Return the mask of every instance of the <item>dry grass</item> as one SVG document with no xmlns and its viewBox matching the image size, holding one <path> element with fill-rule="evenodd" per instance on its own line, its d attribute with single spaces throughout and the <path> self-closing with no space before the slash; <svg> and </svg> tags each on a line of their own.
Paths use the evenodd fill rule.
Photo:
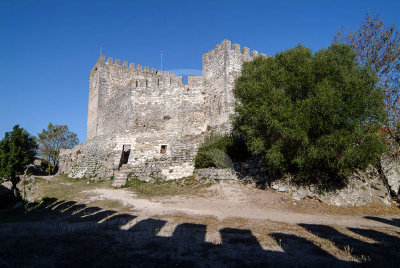
<svg viewBox="0 0 400 268">
<path fill-rule="evenodd" d="M 188 177 L 177 180 L 173 180 L 167 181 L 156 180 L 153 182 L 146 182 L 135 178 L 131 178 L 127 183 L 124 188 L 132 191 L 140 197 L 152 197 L 159 196 L 180 195 L 195 194 L 199 193 L 203 190 L 209 185 L 197 180 L 192 177 Z"/>
<path fill-rule="evenodd" d="M 61 200 L 72 200 L 70 199 L 79 200 L 83 195 L 80 193 L 83 191 L 92 190 L 98 188 L 111 188 L 111 181 L 107 180 L 100 180 L 96 181 L 87 179 L 72 179 L 62 175 L 63 176 L 57 176 L 50 180 L 46 180 L 40 183 L 40 187 L 38 191 L 38 196 L 47 196 L 54 197 Z"/>
</svg>

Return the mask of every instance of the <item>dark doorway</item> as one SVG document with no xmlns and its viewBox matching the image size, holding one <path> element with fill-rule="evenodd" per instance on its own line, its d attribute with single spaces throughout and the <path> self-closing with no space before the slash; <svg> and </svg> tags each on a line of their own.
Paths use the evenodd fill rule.
<svg viewBox="0 0 400 268">
<path fill-rule="evenodd" d="M 131 145 L 123 145 L 123 148 L 120 161 L 119 167 L 121 167 L 123 165 L 128 163 L 128 161 L 131 149 Z"/>
<path fill-rule="evenodd" d="M 167 150 L 167 145 L 161 145 L 161 148 L 160 153 L 162 154 L 166 154 Z"/>
</svg>

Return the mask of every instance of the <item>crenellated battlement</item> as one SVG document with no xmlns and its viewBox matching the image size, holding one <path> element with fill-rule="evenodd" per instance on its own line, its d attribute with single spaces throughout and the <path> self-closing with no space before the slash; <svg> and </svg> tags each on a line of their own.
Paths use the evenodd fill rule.
<svg viewBox="0 0 400 268">
<path fill-rule="evenodd" d="M 121 65 L 121 60 L 117 58 L 107 57 L 101 54 L 96 64 L 91 73 L 91 77 L 98 68 L 96 66 L 100 67 L 104 78 L 104 72 L 107 73 L 107 80 L 110 79 L 110 85 L 115 84 L 125 85 L 129 83 L 132 88 L 145 88 L 149 87 L 154 88 L 165 88 L 173 86 L 183 87 L 183 78 L 167 71 L 159 70 L 124 60 Z M 203 55 L 203 76 L 201 77 L 188 79 L 189 85 L 197 87 L 205 81 L 211 83 L 219 77 L 224 77 L 225 81 L 230 81 L 235 78 L 240 74 L 243 62 L 249 61 L 259 56 L 267 56 L 263 53 L 259 54 L 258 50 L 251 50 L 247 47 L 239 44 L 233 44 L 228 40 L 224 40 L 218 44 L 211 50 Z M 112 95 L 115 90 L 108 90 L 107 97 Z"/>
<path fill-rule="evenodd" d="M 98 63 L 103 63 L 110 67 L 118 67 L 125 68 L 132 71 L 140 71 L 144 73 L 149 73 L 154 74 L 160 76 L 170 76 L 168 72 L 163 72 L 162 70 L 158 70 L 155 68 L 151 68 L 147 66 L 144 66 L 140 64 L 130 63 L 127 61 L 122 61 L 122 66 L 121 64 L 121 60 L 119 59 L 115 59 L 115 60 L 111 57 L 106 58 L 104 55 L 100 55 L 99 60 L 98 58 Z M 171 76 L 173 75 L 175 74 L 171 74 Z"/>
<path fill-rule="evenodd" d="M 106 59 L 105 55 L 101 55 L 92 70 L 91 77 L 98 68 L 96 67 L 103 67 L 103 73 L 108 73 L 108 76 L 118 80 L 112 83 L 125 83 L 122 81 L 129 80 L 130 82 L 131 88 L 157 88 L 180 87 L 184 90 L 183 77 L 167 71 L 160 70 L 139 64 L 131 63 L 127 61 L 123 61 L 121 66 L 121 59 L 113 59 L 111 56 Z M 188 87 L 198 87 L 198 85 L 202 83 L 203 77 L 193 76 L 195 77 L 189 77 L 188 82 Z M 111 90 L 107 97 L 111 97 Z"/>
</svg>

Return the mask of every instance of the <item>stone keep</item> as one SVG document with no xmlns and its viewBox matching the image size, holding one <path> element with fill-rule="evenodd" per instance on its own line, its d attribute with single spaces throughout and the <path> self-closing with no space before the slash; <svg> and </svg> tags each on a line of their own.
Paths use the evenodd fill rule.
<svg viewBox="0 0 400 268">
<path fill-rule="evenodd" d="M 87 141 L 70 150 L 63 150 L 60 154 L 60 172 L 75 178 L 88 177 L 102 178 L 116 176 L 122 172 L 141 179 L 152 177 L 167 179 L 175 179 L 192 175 L 194 168 L 194 158 L 199 145 L 209 131 L 224 133 L 230 131 L 231 127 L 229 117 L 234 111 L 234 102 L 233 89 L 235 79 L 240 75 L 243 62 L 249 61 L 258 56 L 258 52 L 236 44 L 232 46 L 230 40 L 225 40 L 207 53 L 203 54 L 203 75 L 188 77 L 188 84 L 184 86 L 182 78 L 153 68 L 123 61 L 121 66 L 120 60 L 100 56 L 90 73 L 87 131 Z"/>
</svg>

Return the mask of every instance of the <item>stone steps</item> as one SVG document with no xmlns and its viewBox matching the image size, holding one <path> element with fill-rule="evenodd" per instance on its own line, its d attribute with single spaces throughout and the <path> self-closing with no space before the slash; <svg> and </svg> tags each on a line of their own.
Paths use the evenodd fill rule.
<svg viewBox="0 0 400 268">
<path fill-rule="evenodd" d="M 114 179 L 112 185 L 114 187 L 121 187 L 126 185 L 124 184 L 126 184 L 129 172 L 127 165 L 122 165 L 119 170 L 114 173 Z"/>
</svg>

